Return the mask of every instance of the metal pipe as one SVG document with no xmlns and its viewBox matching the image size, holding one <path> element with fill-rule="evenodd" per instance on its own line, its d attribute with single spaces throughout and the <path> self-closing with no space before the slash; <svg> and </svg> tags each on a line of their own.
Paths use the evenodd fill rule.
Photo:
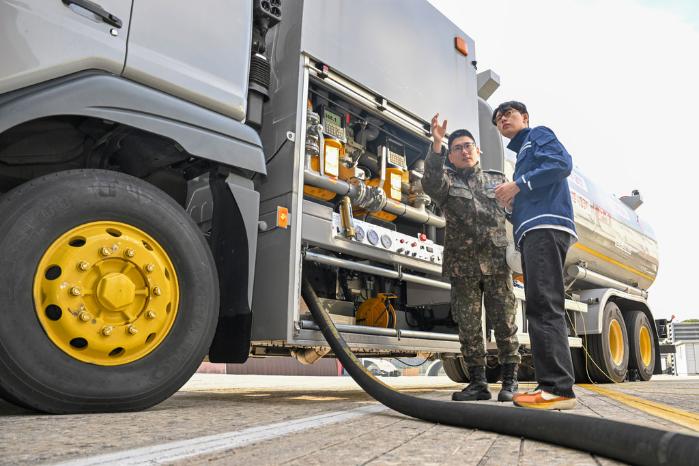
<svg viewBox="0 0 699 466">
<path fill-rule="evenodd" d="M 386 177 L 387 161 L 387 156 L 388 150 L 387 146 L 381 146 L 380 154 L 379 154 L 381 158 L 380 163 L 380 178 L 379 187 L 383 188 L 385 181 Z"/>
<path fill-rule="evenodd" d="M 323 125 L 319 124 L 315 126 L 318 135 L 319 143 L 319 172 L 322 177 L 324 175 L 325 151 L 325 147 L 323 131 Z"/>
<path fill-rule="evenodd" d="M 322 176 L 310 170 L 306 169 L 304 172 L 304 182 L 307 184 L 334 192 L 341 195 L 348 195 L 352 198 L 358 194 L 357 190 L 355 186 L 342 180 L 334 180 L 324 176 Z"/>
<path fill-rule="evenodd" d="M 443 228 L 446 226 L 446 222 L 444 218 L 427 211 L 424 205 L 420 208 L 413 207 L 387 198 L 386 204 L 383 209 L 387 212 L 395 214 L 417 223 L 432 225 L 438 228 Z"/>
<path fill-rule="evenodd" d="M 459 338 L 457 334 L 446 334 L 431 332 L 383 328 L 345 324 L 336 324 L 336 328 L 342 333 L 363 334 L 368 335 L 385 336 L 403 338 L 426 339 L 430 340 L 451 341 L 458 342 Z M 301 329 L 314 330 L 320 330 L 319 326 L 313 321 L 307 320 L 302 320 L 299 322 Z"/>
<path fill-rule="evenodd" d="M 427 238 L 432 241 L 436 241 L 437 240 L 436 227 L 433 225 L 428 225 L 427 230 Z"/>
<path fill-rule="evenodd" d="M 616 289 L 630 294 L 647 298 L 648 294 L 646 291 L 631 286 L 592 271 L 578 265 L 571 265 L 566 270 L 567 274 L 572 278 L 583 280 L 592 284 Z"/>
<path fill-rule="evenodd" d="M 441 333 L 429 332 L 410 330 L 399 330 L 400 336 L 402 338 L 413 338 L 434 340 L 458 342 L 459 338 L 458 334 L 445 334 Z"/>
<path fill-rule="evenodd" d="M 348 196 L 344 196 L 341 201 L 340 206 L 340 210 L 343 229 L 343 233 L 346 237 L 350 238 L 354 238 L 356 234 L 354 226 L 354 222 L 352 214 L 352 207 L 350 198 Z"/>
<path fill-rule="evenodd" d="M 446 225 L 446 220 L 442 217 L 431 213 L 424 208 L 420 209 L 389 199 L 386 204 L 383 210 L 406 218 L 417 223 L 422 223 L 434 226 L 438 228 L 444 228 Z M 304 182 L 310 185 L 328 190 L 344 196 L 347 195 L 352 199 L 356 199 L 359 194 L 359 187 L 343 180 L 334 180 L 309 170 L 304 170 Z"/>
<path fill-rule="evenodd" d="M 317 263 L 366 273 L 423 285 L 441 289 L 450 290 L 451 286 L 447 283 L 415 275 L 402 273 L 397 271 L 360 263 L 316 253 L 309 251 L 305 251 L 304 256 L 305 259 Z"/>
<path fill-rule="evenodd" d="M 344 324 L 336 324 L 336 328 L 341 332 L 346 333 L 363 334 L 381 336 L 395 337 L 399 334 L 396 329 L 387 328 L 371 327 L 354 325 Z M 318 326 L 315 322 L 308 320 L 301 320 L 300 325 L 302 329 L 315 330 L 319 330 Z"/>
</svg>

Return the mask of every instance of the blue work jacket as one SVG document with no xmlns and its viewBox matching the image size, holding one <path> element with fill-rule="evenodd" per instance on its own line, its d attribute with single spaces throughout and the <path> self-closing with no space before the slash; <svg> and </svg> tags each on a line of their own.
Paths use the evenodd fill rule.
<svg viewBox="0 0 699 466">
<path fill-rule="evenodd" d="M 541 126 L 521 130 L 510 142 L 507 147 L 517 154 L 515 169 L 513 179 L 521 191 L 514 198 L 510 219 L 512 223 L 515 245 L 519 249 L 522 239 L 527 232 L 536 228 L 552 228 L 566 231 L 576 238 L 573 208 L 567 179 L 573 168 L 571 156 L 549 128 Z"/>
</svg>

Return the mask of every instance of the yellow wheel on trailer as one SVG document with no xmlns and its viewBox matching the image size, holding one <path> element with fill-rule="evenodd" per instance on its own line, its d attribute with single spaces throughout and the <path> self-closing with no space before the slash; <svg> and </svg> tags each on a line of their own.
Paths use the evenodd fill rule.
<svg viewBox="0 0 699 466">
<path fill-rule="evenodd" d="M 655 370 L 656 358 L 656 343 L 655 332 L 650 320 L 644 312 L 640 311 L 632 311 L 626 313 L 625 317 L 629 342 L 629 349 L 630 353 L 629 362 L 629 368 L 637 371 L 638 376 L 642 381 L 646 381 L 650 380 Z"/>
<path fill-rule="evenodd" d="M 67 231 L 52 243 L 41 258 L 34 277 L 33 296 L 37 317 L 50 340 L 67 355 L 84 362 L 100 365 L 119 365 L 139 360 L 155 349 L 166 338 L 177 316 L 180 290 L 175 269 L 167 253 L 156 240 L 139 228 L 121 222 L 99 221 L 81 225 Z"/>
<path fill-rule="evenodd" d="M 608 342 L 610 357 L 615 365 L 620 365 L 623 361 L 626 352 L 626 348 L 620 323 L 616 318 L 612 318 L 609 323 L 608 334 Z"/>
<path fill-rule="evenodd" d="M 593 382 L 604 383 L 614 382 L 619 383 L 625 381 L 629 362 L 629 341 L 624 317 L 616 304 L 608 301 L 603 309 L 602 330 L 600 334 L 587 336 L 587 370 Z"/>
<path fill-rule="evenodd" d="M 209 349 L 218 321 L 219 292 L 218 275 L 210 249 L 198 227 L 179 204 L 164 192 L 140 179 L 108 170 L 75 170 L 46 175 L 19 186 L 0 198 L 0 297 L 0 396 L 22 406 L 53 413 L 128 411 L 144 409 L 164 400 L 182 386 L 197 369 Z"/>
</svg>

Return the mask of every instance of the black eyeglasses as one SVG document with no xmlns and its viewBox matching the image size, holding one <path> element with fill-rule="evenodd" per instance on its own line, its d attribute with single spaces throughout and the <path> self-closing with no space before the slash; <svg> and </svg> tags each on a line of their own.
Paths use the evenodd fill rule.
<svg viewBox="0 0 699 466">
<path fill-rule="evenodd" d="M 503 112 L 496 115 L 495 120 L 497 124 L 503 117 L 505 118 L 509 118 L 512 114 L 514 112 L 518 112 L 517 110 L 513 108 L 509 108 Z"/>
<path fill-rule="evenodd" d="M 457 145 L 453 145 L 450 150 L 451 152 L 458 153 L 465 150 L 467 152 L 471 152 L 476 146 L 477 145 L 473 142 L 469 142 L 462 145 L 461 144 Z"/>
</svg>

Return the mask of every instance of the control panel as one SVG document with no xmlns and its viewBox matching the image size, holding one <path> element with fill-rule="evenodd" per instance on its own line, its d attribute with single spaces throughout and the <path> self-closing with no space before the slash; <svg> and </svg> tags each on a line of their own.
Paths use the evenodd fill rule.
<svg viewBox="0 0 699 466">
<path fill-rule="evenodd" d="M 321 122 L 323 126 L 323 131 L 328 135 L 344 143 L 346 142 L 346 134 L 344 122 L 342 116 L 335 112 L 330 110 L 326 107 L 321 107 Z"/>
<path fill-rule="evenodd" d="M 424 234 L 417 236 L 412 236 L 390 230 L 386 228 L 368 223 L 354 218 L 355 238 L 349 238 L 344 235 L 344 230 L 339 213 L 334 212 L 332 225 L 334 237 L 362 244 L 427 262 L 441 265 L 443 258 L 443 247 L 426 238 Z"/>
<path fill-rule="evenodd" d="M 404 147 L 399 143 L 388 138 L 387 143 L 387 162 L 388 164 L 402 169 L 407 170 L 406 158 L 404 154 Z"/>
</svg>

